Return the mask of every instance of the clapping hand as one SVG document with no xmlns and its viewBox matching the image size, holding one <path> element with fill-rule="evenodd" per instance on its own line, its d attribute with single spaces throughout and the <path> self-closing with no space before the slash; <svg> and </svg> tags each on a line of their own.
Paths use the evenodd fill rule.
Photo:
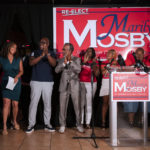
<svg viewBox="0 0 150 150">
<path fill-rule="evenodd" d="M 45 56 L 45 52 L 43 51 L 41 56 L 44 57 Z"/>
<path fill-rule="evenodd" d="M 66 64 L 68 63 L 66 62 L 71 62 L 71 54 L 72 53 L 68 52 L 65 57 L 64 62 Z"/>
</svg>

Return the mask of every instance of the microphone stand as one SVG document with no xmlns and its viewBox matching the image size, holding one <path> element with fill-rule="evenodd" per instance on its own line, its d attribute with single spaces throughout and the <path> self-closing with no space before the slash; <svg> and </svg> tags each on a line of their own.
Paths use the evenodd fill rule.
<svg viewBox="0 0 150 150">
<path fill-rule="evenodd" d="M 73 139 L 92 139 L 93 140 L 95 145 L 93 146 L 96 148 L 98 148 L 98 146 L 95 139 L 105 139 L 110 137 L 98 137 L 95 135 L 94 124 L 94 101 L 93 86 L 93 81 L 94 77 L 93 70 L 93 64 L 89 65 L 91 66 L 91 88 L 92 102 L 92 118 L 91 116 L 92 127 L 91 125 L 92 129 L 91 136 L 87 137 L 73 137 Z"/>
</svg>

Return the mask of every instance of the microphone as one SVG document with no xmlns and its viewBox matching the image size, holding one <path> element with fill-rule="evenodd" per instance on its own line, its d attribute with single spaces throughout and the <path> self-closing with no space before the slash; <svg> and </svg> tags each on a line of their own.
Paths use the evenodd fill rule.
<svg viewBox="0 0 150 150">
<path fill-rule="evenodd" d="M 106 68 L 109 72 L 110 71 L 110 67 L 113 61 L 114 61 L 114 57 L 109 64 L 108 62 L 108 64 L 105 66 L 105 70 Z"/>
<path fill-rule="evenodd" d="M 135 62 L 139 61 L 137 60 L 135 52 L 132 53 L 132 54 L 135 60 Z"/>
<path fill-rule="evenodd" d="M 64 68 L 67 69 L 68 69 L 68 65 L 66 64 Z M 64 55 L 64 60 L 65 60 L 67 55 Z"/>
<path fill-rule="evenodd" d="M 135 60 L 135 64 L 134 67 L 140 68 L 141 66 L 141 64 L 142 62 L 136 58 L 136 55 L 134 51 L 132 54 Z"/>
<path fill-rule="evenodd" d="M 92 67 L 98 64 L 96 62 L 92 62 L 90 65 L 91 68 L 94 68 Z"/>
<path fill-rule="evenodd" d="M 120 66 L 126 66 L 125 63 L 125 62 L 121 54 L 118 55 L 118 60 L 117 61 Z"/>
<path fill-rule="evenodd" d="M 114 58 L 113 58 L 110 63 L 110 66 L 114 60 Z"/>
<path fill-rule="evenodd" d="M 140 68 L 142 67 L 144 70 L 144 72 L 148 73 L 149 71 L 149 69 L 146 65 L 142 64 L 144 63 L 139 60 L 138 59 L 135 65 L 135 67 Z"/>
<path fill-rule="evenodd" d="M 79 55 L 82 59 L 83 56 L 84 58 L 85 52 L 83 49 L 79 54 Z"/>
<path fill-rule="evenodd" d="M 134 51 L 132 54 L 134 56 L 135 62 L 135 64 L 136 62 L 135 67 L 140 68 L 141 68 L 145 71 L 144 72 L 148 73 L 149 71 L 149 69 L 146 65 L 142 64 L 144 63 L 139 60 L 137 60 L 135 53 Z"/>
</svg>

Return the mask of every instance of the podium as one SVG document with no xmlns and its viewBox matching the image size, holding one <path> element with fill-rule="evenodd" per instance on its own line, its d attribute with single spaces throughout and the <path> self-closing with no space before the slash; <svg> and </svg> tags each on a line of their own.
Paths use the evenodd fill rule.
<svg viewBox="0 0 150 150">
<path fill-rule="evenodd" d="M 120 102 L 142 102 L 144 103 L 143 108 L 143 112 L 144 120 L 143 125 L 144 123 L 143 130 L 143 141 L 145 145 L 147 141 L 148 131 L 148 113 L 147 102 L 150 102 L 150 74 L 148 73 L 146 73 L 142 70 L 138 70 L 133 67 L 124 67 L 120 68 L 118 67 L 116 68 L 111 68 L 110 71 L 110 79 L 109 83 L 110 91 L 110 105 L 109 109 L 110 117 L 110 141 L 112 146 L 116 146 L 118 145 L 117 130 L 117 103 Z"/>
</svg>

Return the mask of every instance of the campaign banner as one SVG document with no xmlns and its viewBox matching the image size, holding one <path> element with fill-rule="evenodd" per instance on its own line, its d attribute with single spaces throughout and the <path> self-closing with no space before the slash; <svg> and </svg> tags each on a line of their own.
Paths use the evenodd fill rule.
<svg viewBox="0 0 150 150">
<path fill-rule="evenodd" d="M 85 50 L 89 47 L 93 47 L 96 51 L 96 54 L 102 58 L 106 56 L 106 52 L 111 49 L 116 49 L 117 53 L 122 55 L 125 59 L 129 51 L 135 51 L 135 49 L 139 47 L 143 47 L 147 55 L 150 51 L 150 7 L 144 8 L 103 8 L 99 8 L 67 7 L 53 7 L 53 36 L 54 41 L 53 42 L 54 48 L 57 52 L 61 54 L 63 45 L 69 42 L 73 44 L 75 49 L 74 51 L 74 55 L 78 56 L 81 51 Z"/>
<path fill-rule="evenodd" d="M 143 72 L 138 73 L 132 72 L 112 72 L 111 81 L 111 88 L 112 100 L 115 101 L 150 101 L 149 96 L 150 93 L 149 89 L 150 83 L 149 79 L 149 75 Z"/>
</svg>

